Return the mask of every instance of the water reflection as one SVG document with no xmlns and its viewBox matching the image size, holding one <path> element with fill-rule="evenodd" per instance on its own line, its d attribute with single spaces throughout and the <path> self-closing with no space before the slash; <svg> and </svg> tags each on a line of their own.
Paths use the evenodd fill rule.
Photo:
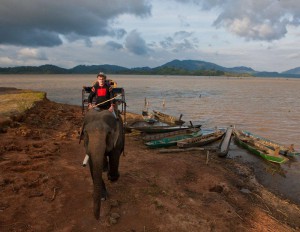
<svg viewBox="0 0 300 232">
<path fill-rule="evenodd" d="M 280 164 L 277 164 L 268 162 L 265 167 L 265 171 L 273 176 L 277 174 L 285 178 L 287 177 L 286 174 L 287 174 L 287 170 L 284 170 Z"/>
</svg>

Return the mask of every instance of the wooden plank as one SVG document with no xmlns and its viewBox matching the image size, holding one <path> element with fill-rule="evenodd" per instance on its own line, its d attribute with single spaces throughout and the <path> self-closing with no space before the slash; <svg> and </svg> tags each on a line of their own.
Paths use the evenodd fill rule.
<svg viewBox="0 0 300 232">
<path fill-rule="evenodd" d="M 227 155 L 228 153 L 230 144 L 233 131 L 233 128 L 232 127 L 228 127 L 226 131 L 225 135 L 222 140 L 220 144 L 220 148 L 218 154 L 221 157 L 223 157 Z"/>
</svg>

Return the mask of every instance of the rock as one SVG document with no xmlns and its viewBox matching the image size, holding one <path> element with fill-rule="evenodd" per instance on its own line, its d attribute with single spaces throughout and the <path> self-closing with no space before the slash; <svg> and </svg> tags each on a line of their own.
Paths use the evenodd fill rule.
<svg viewBox="0 0 300 232">
<path fill-rule="evenodd" d="M 248 194 L 252 192 L 248 189 L 244 188 L 243 188 L 240 190 L 240 192 Z"/>
<path fill-rule="evenodd" d="M 109 217 L 116 219 L 120 218 L 120 214 L 118 213 L 111 213 L 111 216 Z"/>
<path fill-rule="evenodd" d="M 208 190 L 211 192 L 212 192 L 223 193 L 221 192 L 227 193 L 229 192 L 229 188 L 226 184 L 221 182 L 222 183 L 217 184 Z"/>
<path fill-rule="evenodd" d="M 110 202 L 110 206 L 113 207 L 118 207 L 119 205 L 118 201 L 114 200 L 111 200 Z"/>
</svg>

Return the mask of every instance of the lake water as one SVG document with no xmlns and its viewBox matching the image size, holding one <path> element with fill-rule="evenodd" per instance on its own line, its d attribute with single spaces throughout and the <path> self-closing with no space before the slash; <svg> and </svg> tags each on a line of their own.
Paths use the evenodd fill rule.
<svg viewBox="0 0 300 232">
<path fill-rule="evenodd" d="M 238 128 L 248 130 L 259 135 L 284 144 L 294 144 L 296 149 L 300 151 L 300 79 L 270 78 L 197 77 L 175 76 L 146 76 L 110 75 L 109 78 L 117 81 L 119 87 L 124 87 L 126 94 L 127 110 L 131 112 L 140 113 L 144 108 L 145 97 L 149 105 L 149 109 L 155 109 L 176 116 L 183 114 L 183 120 L 201 124 L 205 127 L 223 127 L 234 125 Z M 0 75 L 0 86 L 45 91 L 49 99 L 57 102 L 77 105 L 81 105 L 81 92 L 82 86 L 90 86 L 95 79 L 97 75 Z M 299 183 L 300 171 L 299 158 L 282 165 L 272 165 L 232 144 L 228 157 L 238 159 L 254 168 L 260 182 L 269 187 L 275 192 L 283 194 L 300 205 L 300 187 Z"/>
</svg>

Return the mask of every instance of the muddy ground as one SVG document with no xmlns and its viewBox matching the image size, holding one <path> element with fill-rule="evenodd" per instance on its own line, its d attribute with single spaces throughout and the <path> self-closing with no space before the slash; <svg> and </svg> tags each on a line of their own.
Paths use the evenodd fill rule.
<svg viewBox="0 0 300 232">
<path fill-rule="evenodd" d="M 78 144 L 78 133 L 82 120 L 81 107 L 55 103 L 45 99 L 37 104 L 9 128 L 0 134 L 0 231 L 120 231 L 124 232 L 189 231 L 300 231 L 300 208 L 284 199 L 280 199 L 258 184 L 251 169 L 240 164 L 235 160 L 220 158 L 211 152 L 209 161 L 206 157 L 206 152 L 196 151 L 177 153 L 160 153 L 156 150 L 147 149 L 137 134 L 126 134 L 125 156 L 121 156 L 120 169 L 120 179 L 115 183 L 109 183 L 104 173 L 110 198 L 102 203 L 100 222 L 94 219 L 92 209 L 92 184 L 88 167 L 83 168 L 81 164 L 85 154 L 83 144 Z"/>
</svg>

